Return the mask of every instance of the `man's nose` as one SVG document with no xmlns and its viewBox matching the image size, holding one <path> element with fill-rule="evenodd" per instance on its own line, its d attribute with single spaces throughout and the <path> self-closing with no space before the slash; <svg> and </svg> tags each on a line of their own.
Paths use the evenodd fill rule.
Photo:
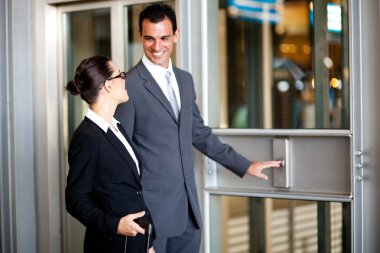
<svg viewBox="0 0 380 253">
<path fill-rule="evenodd" d="M 161 44 L 159 40 L 158 40 L 154 42 L 153 47 L 155 51 L 159 51 L 161 46 Z"/>
</svg>

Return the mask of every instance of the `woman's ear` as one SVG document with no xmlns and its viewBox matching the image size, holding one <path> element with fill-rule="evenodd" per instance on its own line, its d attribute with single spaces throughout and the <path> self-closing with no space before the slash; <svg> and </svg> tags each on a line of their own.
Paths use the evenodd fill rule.
<svg viewBox="0 0 380 253">
<path fill-rule="evenodd" d="M 105 90 L 109 93 L 112 91 L 112 86 L 109 81 L 106 81 L 104 85 Z"/>
</svg>

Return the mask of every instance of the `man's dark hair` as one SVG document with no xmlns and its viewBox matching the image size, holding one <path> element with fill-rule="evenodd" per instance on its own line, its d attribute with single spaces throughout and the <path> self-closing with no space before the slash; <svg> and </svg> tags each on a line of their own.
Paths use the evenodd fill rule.
<svg viewBox="0 0 380 253">
<path fill-rule="evenodd" d="M 161 3 L 153 3 L 153 4 L 146 6 L 140 14 L 139 19 L 139 28 L 141 33 L 142 31 L 142 24 L 143 20 L 147 19 L 148 20 L 152 23 L 158 23 L 162 21 L 166 18 L 167 18 L 171 21 L 173 30 L 173 33 L 175 33 L 177 29 L 177 24 L 175 11 L 169 5 Z"/>
</svg>

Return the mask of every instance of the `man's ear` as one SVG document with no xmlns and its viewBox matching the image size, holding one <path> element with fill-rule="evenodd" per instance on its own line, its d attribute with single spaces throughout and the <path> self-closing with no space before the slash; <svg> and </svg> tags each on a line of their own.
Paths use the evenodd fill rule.
<svg viewBox="0 0 380 253">
<path fill-rule="evenodd" d="M 180 31 L 178 27 L 177 29 L 174 33 L 173 38 L 173 42 L 176 43 L 177 43 L 178 39 L 179 41 Z"/>
</svg>

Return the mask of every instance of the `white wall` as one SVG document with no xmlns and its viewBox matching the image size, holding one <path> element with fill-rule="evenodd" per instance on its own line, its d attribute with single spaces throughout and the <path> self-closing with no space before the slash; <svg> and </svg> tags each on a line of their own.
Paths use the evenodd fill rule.
<svg viewBox="0 0 380 253">
<path fill-rule="evenodd" d="M 1 2 L 1 50 L 0 57 L 2 62 L 0 75 L 1 83 L 1 145 L 2 149 L 1 178 L 1 224 L 2 252 L 36 252 L 37 247 L 36 220 L 35 168 L 34 151 L 34 129 L 33 82 L 32 31 L 31 27 L 32 19 L 32 0 L 21 1 L 6 0 Z"/>
</svg>

